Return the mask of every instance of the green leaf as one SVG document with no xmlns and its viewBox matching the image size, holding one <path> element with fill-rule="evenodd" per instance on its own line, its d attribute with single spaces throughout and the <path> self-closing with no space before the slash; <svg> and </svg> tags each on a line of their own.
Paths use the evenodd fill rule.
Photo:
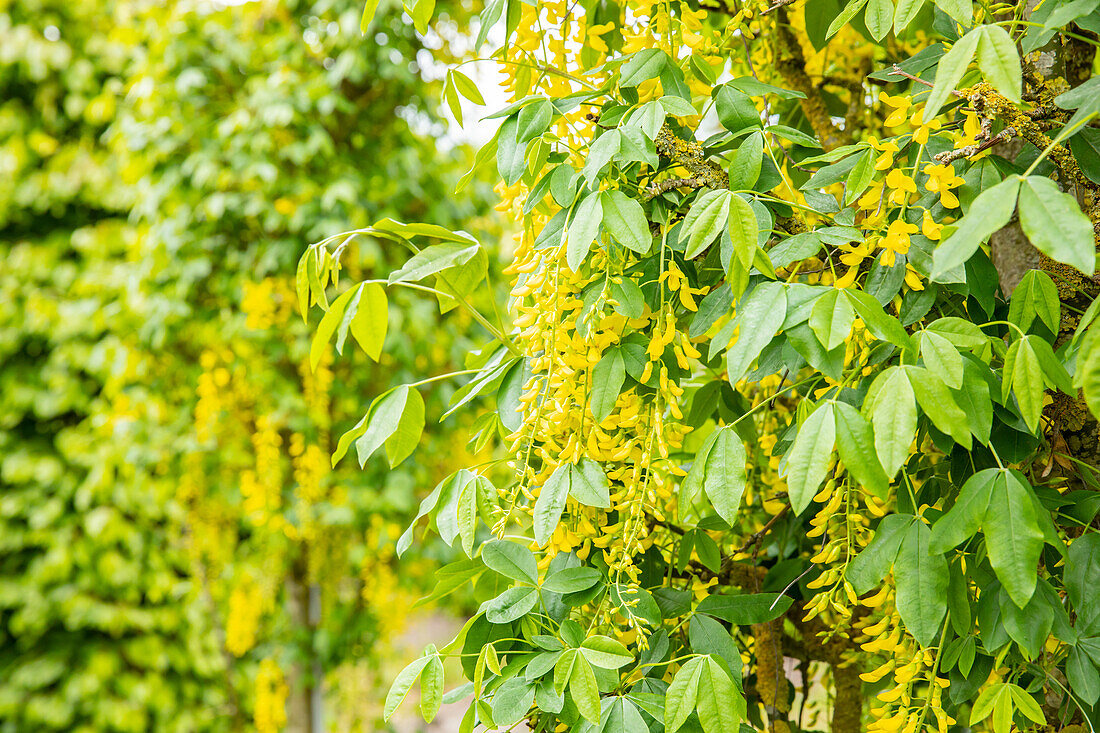
<svg viewBox="0 0 1100 733">
<path fill-rule="evenodd" d="M 929 647 L 935 643 L 946 612 L 946 600 L 949 580 L 948 564 L 942 555 L 930 553 L 929 542 L 931 531 L 922 521 L 913 521 L 905 535 L 894 565 L 894 575 L 897 581 L 897 609 L 906 627 L 923 647 Z"/>
<path fill-rule="evenodd" d="M 938 65 L 933 88 L 925 105 L 922 119 L 929 122 L 938 114 L 941 107 L 955 89 L 973 58 L 983 34 L 982 26 L 973 29 L 960 38 L 940 60 Z M 983 209 L 972 209 L 978 213 Z"/>
<path fill-rule="evenodd" d="M 541 136 L 548 128 L 553 116 L 554 107 L 549 99 L 540 98 L 522 108 L 519 112 L 517 118 L 517 141 L 522 144 Z"/>
<path fill-rule="evenodd" d="M 970 321 L 956 317 L 944 317 L 938 319 L 927 326 L 926 330 L 940 334 L 958 348 L 963 349 L 975 349 L 980 348 L 989 342 L 989 337 L 985 335 L 977 325 Z"/>
<path fill-rule="evenodd" d="M 639 254 L 646 254 L 651 247 L 652 239 L 642 207 L 637 201 L 627 196 L 618 189 L 601 192 L 601 202 L 603 210 L 603 225 L 610 235 L 621 244 Z"/>
<path fill-rule="evenodd" d="M 683 220 L 679 241 L 686 242 L 685 258 L 693 259 L 711 244 L 726 224 L 729 208 L 728 200 L 733 194 L 726 190 L 710 190 L 697 197 Z"/>
<path fill-rule="evenodd" d="M 1006 31 L 998 25 L 986 24 L 980 27 L 981 33 L 977 49 L 979 67 L 994 88 L 1007 98 L 1018 104 L 1021 100 L 1022 78 L 1021 65 L 1016 46 Z"/>
<path fill-rule="evenodd" d="M 526 164 L 526 154 L 527 144 L 518 142 L 518 114 L 508 117 L 501 125 L 498 132 L 496 158 L 498 172 L 506 184 L 510 186 L 515 184 L 523 174 Z"/>
<path fill-rule="evenodd" d="M 715 440 L 707 456 L 703 481 L 704 490 L 718 514 L 730 525 L 734 525 L 745 488 L 746 477 L 745 473 L 746 453 L 742 441 L 733 426 L 727 425 L 717 430 Z"/>
<path fill-rule="evenodd" d="M 925 0 L 898 0 L 894 15 L 894 27 L 895 33 L 899 33 L 907 27 L 924 5 Z"/>
<path fill-rule="evenodd" d="M 671 733 L 675 733 L 683 724 L 695 708 L 698 696 L 700 679 L 706 658 L 699 656 L 691 659 L 677 672 L 665 695 L 665 714 L 664 719 L 665 729 Z"/>
<path fill-rule="evenodd" d="M 1027 339 L 1039 362 L 1044 382 L 1052 388 L 1056 388 L 1071 396 L 1075 395 L 1072 380 L 1065 367 L 1054 353 L 1050 344 L 1041 338 L 1030 334 Z"/>
<path fill-rule="evenodd" d="M 569 495 L 574 499 L 584 505 L 605 509 L 610 508 L 609 484 L 606 474 L 599 464 L 589 458 L 582 458 L 578 465 L 572 466 L 569 473 Z"/>
<path fill-rule="evenodd" d="M 600 719 L 600 698 L 591 664 L 584 658 L 583 652 L 575 658 L 569 678 L 569 691 L 578 710 L 584 718 L 594 723 L 598 723 Z"/>
<path fill-rule="evenodd" d="M 964 382 L 960 389 L 951 391 L 952 396 L 966 415 L 968 427 L 972 435 L 982 444 L 988 444 L 992 428 L 993 408 L 989 385 L 984 376 L 990 371 L 987 366 L 973 359 L 964 359 Z"/>
<path fill-rule="evenodd" d="M 1090 277 L 1095 271 L 1095 244 L 1091 222 L 1081 210 L 1073 197 L 1061 191 L 1055 182 L 1045 177 L 1028 176 L 1020 188 L 1019 197 L 1019 211 L 1020 225 L 1032 244 L 1053 259 L 1071 265 Z"/>
<path fill-rule="evenodd" d="M 538 601 L 538 593 L 535 588 L 528 586 L 509 588 L 497 597 L 483 604 L 486 619 L 492 623 L 497 624 L 510 623 L 524 616 L 534 608 Z"/>
<path fill-rule="evenodd" d="M 405 9 L 414 21 L 414 26 L 418 33 L 423 34 L 427 32 L 429 23 L 433 14 L 435 6 L 435 0 L 412 0 L 412 6 L 405 4 Z"/>
<path fill-rule="evenodd" d="M 716 111 L 721 125 L 727 130 L 733 133 L 737 133 L 744 129 L 754 127 L 761 127 L 760 115 L 749 95 L 729 84 L 720 87 L 716 99 Z"/>
<path fill-rule="evenodd" d="M 772 124 L 767 127 L 765 131 L 780 137 L 801 146 L 812 148 L 821 148 L 820 142 L 815 138 L 797 129 L 781 124 Z"/>
<path fill-rule="evenodd" d="M 872 541 L 854 558 L 845 571 L 845 576 L 852 585 L 855 592 L 861 595 L 878 586 L 883 580 L 898 556 L 902 542 L 915 518 L 908 514 L 889 514 L 879 523 Z"/>
<path fill-rule="evenodd" d="M 384 218 L 375 223 L 372 227 L 365 230 L 358 230 L 365 233 L 381 235 L 390 238 L 398 238 L 411 239 L 415 237 L 426 237 L 439 239 L 445 242 L 461 243 L 467 245 L 477 244 L 477 240 L 464 231 L 453 231 L 438 225 L 419 223 L 405 223 L 389 218 Z"/>
<path fill-rule="evenodd" d="M 482 560 L 487 567 L 511 579 L 536 585 L 538 578 L 537 561 L 529 549 L 515 542 L 495 540 L 483 546 L 481 553 Z"/>
<path fill-rule="evenodd" d="M 744 699 L 721 663 L 708 655 L 701 667 L 697 688 L 696 703 L 699 720 L 705 733 L 725 733 L 739 730 L 741 721 L 745 717 L 746 707 Z"/>
<path fill-rule="evenodd" d="M 408 392 L 397 426 L 385 442 L 385 447 L 390 467 L 393 468 L 405 460 L 415 449 L 420 439 L 425 423 L 425 406 L 422 398 L 417 390 L 405 388 Z M 361 464 L 364 459 L 360 456 Z"/>
<path fill-rule="evenodd" d="M 569 493 L 570 474 L 573 469 L 572 464 L 566 462 L 559 465 L 543 485 L 537 498 L 534 508 L 534 528 L 535 540 L 539 547 L 545 546 L 557 527 Z"/>
<path fill-rule="evenodd" d="M 519 722 L 529 711 L 535 699 L 536 686 L 519 677 L 511 677 L 498 687 L 492 697 L 492 713 L 493 721 L 498 728 L 505 728 Z"/>
<path fill-rule="evenodd" d="M 1085 332 L 1080 344 L 1078 353 L 1073 386 L 1081 389 L 1086 403 L 1093 415 L 1100 419 L 1100 326 L 1094 325 Z"/>
<path fill-rule="evenodd" d="M 459 492 L 457 504 L 457 521 L 462 548 L 468 558 L 472 556 L 478 517 L 478 483 L 475 479 L 466 482 Z"/>
<path fill-rule="evenodd" d="M 1096 592 L 1100 585 L 1100 534 L 1090 532 L 1076 539 L 1069 545 L 1065 565 L 1065 585 L 1070 599 L 1079 619 L 1089 622 L 1100 620 L 1100 595 Z M 1100 656 L 1096 661 L 1100 665 Z"/>
<path fill-rule="evenodd" d="M 442 243 L 427 247 L 416 253 L 398 270 L 390 274 L 388 281 L 390 285 L 400 282 L 415 282 L 453 267 L 463 264 L 473 258 L 480 249 L 480 244 L 469 245 L 458 243 Z"/>
<path fill-rule="evenodd" d="M 935 0 L 935 5 L 950 16 L 953 19 L 965 28 L 971 24 L 973 17 L 973 7 L 972 0 Z"/>
<path fill-rule="evenodd" d="M 836 433 L 833 403 L 828 402 L 816 409 L 803 423 L 792 446 L 784 458 L 786 465 L 785 475 L 791 504 L 795 514 L 801 514 L 809 505 L 825 477 L 830 461 Z"/>
<path fill-rule="evenodd" d="M 868 293 L 850 288 L 845 288 L 842 293 L 848 298 L 855 310 L 859 318 L 863 320 L 868 331 L 878 339 L 886 341 L 904 349 L 912 348 L 912 340 L 898 319 L 886 313 L 880 303 Z"/>
<path fill-rule="evenodd" d="M 621 349 L 615 348 L 607 350 L 592 372 L 592 384 L 589 399 L 589 405 L 592 413 L 597 423 L 601 423 L 611 414 L 625 381 L 625 366 Z"/>
<path fill-rule="evenodd" d="M 973 727 L 979 722 L 989 717 L 993 712 L 995 705 L 1004 695 L 1008 694 L 1004 683 L 995 683 L 985 689 L 979 694 L 972 707 L 969 720 L 969 725 Z"/>
<path fill-rule="evenodd" d="M 920 353 L 928 369 L 939 376 L 947 386 L 956 390 L 962 386 L 963 376 L 963 363 L 961 355 L 948 339 L 932 331 L 922 331 L 920 341 Z"/>
<path fill-rule="evenodd" d="M 916 432 L 917 418 L 915 395 L 907 377 L 900 369 L 891 368 L 884 372 L 882 385 L 869 412 L 874 432 L 876 453 L 888 478 L 892 479 L 906 460 Z"/>
<path fill-rule="evenodd" d="M 455 88 L 464 97 L 470 101 L 478 105 L 485 105 L 485 100 L 474 82 L 467 76 L 456 69 L 451 69 L 450 73 L 454 81 Z"/>
<path fill-rule="evenodd" d="M 690 102 L 678 96 L 665 95 L 658 100 L 661 106 L 668 115 L 684 117 L 685 116 L 694 116 L 699 113 Z"/>
<path fill-rule="evenodd" d="M 310 362 L 311 368 L 314 372 L 328 348 L 329 344 L 341 323 L 345 311 L 354 295 L 359 291 L 356 287 L 341 294 L 331 305 L 319 324 L 311 342 L 310 355 Z"/>
<path fill-rule="evenodd" d="M 755 212 L 745 199 L 735 194 L 729 197 L 728 228 L 734 252 L 739 262 L 748 270 L 752 265 L 758 239 L 759 225 Z"/>
<path fill-rule="evenodd" d="M 944 383 L 937 375 L 925 368 L 909 366 L 903 368 L 909 380 L 921 409 L 937 428 L 950 436 L 957 442 L 969 450 L 972 444 L 972 439 L 966 414 L 961 409 Z"/>
<path fill-rule="evenodd" d="M 857 158 L 845 181 L 845 206 L 849 205 L 859 197 L 871 182 L 875 173 L 874 163 L 876 155 L 874 150 L 868 149 Z"/>
<path fill-rule="evenodd" d="M 442 662 L 437 653 L 429 657 L 430 661 L 421 673 L 420 680 L 421 693 L 419 706 L 423 720 L 429 724 L 433 721 L 441 706 L 444 692 L 444 670 Z"/>
<path fill-rule="evenodd" d="M 881 499 L 887 499 L 890 481 L 880 464 L 875 447 L 872 424 L 852 406 L 846 403 L 836 402 L 834 406 L 836 441 L 839 456 L 849 473 L 867 490 Z"/>
<path fill-rule="evenodd" d="M 603 218 L 603 208 L 601 202 L 601 196 L 597 191 L 587 195 L 580 203 L 569 226 L 566 253 L 567 264 L 574 272 L 578 271 L 587 256 L 596 237 Z"/>
<path fill-rule="evenodd" d="M 734 675 L 739 676 L 742 665 L 741 657 L 730 631 L 718 621 L 705 614 L 697 613 L 691 616 L 689 624 L 689 639 L 691 650 L 698 654 L 706 654 L 718 657 L 723 660 Z"/>
<path fill-rule="evenodd" d="M 737 339 L 729 348 L 726 355 L 728 379 L 734 385 L 741 380 L 751 365 L 779 330 L 785 318 L 786 310 L 786 295 L 784 286 L 775 282 L 763 282 L 750 292 L 738 306 L 735 321 L 739 329 Z"/>
<path fill-rule="evenodd" d="M 895 9 L 892 0 L 869 0 L 864 17 L 864 21 L 873 38 L 877 41 L 881 41 L 890 33 Z"/>
<path fill-rule="evenodd" d="M 788 610 L 793 601 L 792 597 L 774 593 L 755 593 L 753 594 L 727 595 L 710 595 L 703 599 L 696 607 L 697 612 L 710 615 L 736 625 L 750 625 L 770 621 L 780 617 Z"/>
<path fill-rule="evenodd" d="M 541 586 L 543 590 L 555 593 L 571 593 L 586 590 L 599 582 L 602 576 L 599 570 L 589 567 L 574 567 L 562 570 L 548 577 Z"/>
<path fill-rule="evenodd" d="M 844 26 L 849 23 L 856 14 L 867 4 L 868 0 L 851 0 L 831 23 L 826 32 L 826 39 L 830 38 L 834 35 Z"/>
<path fill-rule="evenodd" d="M 1093 706 L 1100 697 L 1100 674 L 1086 654 L 1079 647 L 1074 647 L 1070 652 L 1066 662 L 1066 672 L 1070 689 L 1089 706 Z"/>
<path fill-rule="evenodd" d="M 580 649 L 580 655 L 593 665 L 605 669 L 617 669 L 633 661 L 634 657 L 623 644 L 606 636 L 596 635 L 586 638 L 582 643 Z"/>
<path fill-rule="evenodd" d="M 554 690 L 559 696 L 563 694 L 567 686 L 580 651 L 576 649 L 566 649 L 558 659 L 554 667 Z"/>
<path fill-rule="evenodd" d="M 668 57 L 663 50 L 652 48 L 647 48 L 634 53 L 621 67 L 619 82 L 619 87 L 634 87 L 641 83 L 659 76 L 668 61 Z"/>
<path fill-rule="evenodd" d="M 1060 326 L 1060 304 L 1057 288 L 1049 275 L 1038 269 L 1027 270 L 1013 292 L 1011 300 L 1008 319 L 1026 331 L 1037 316 L 1053 333 L 1058 333 Z"/>
<path fill-rule="evenodd" d="M 750 190 L 758 180 L 763 162 L 764 142 L 763 134 L 758 131 L 749 135 L 740 146 L 735 153 L 729 167 L 729 185 L 731 190 Z"/>
<path fill-rule="evenodd" d="M 388 302 L 384 287 L 377 283 L 364 283 L 362 287 L 356 312 L 349 325 L 352 335 L 363 350 L 372 360 L 379 361 L 388 326 Z"/>
<path fill-rule="evenodd" d="M 1031 598 L 1035 590 L 1037 578 L 1037 565 L 1043 544 L 1043 535 L 1038 523 L 1030 487 L 1021 481 L 1016 472 L 1006 472 L 1004 481 L 995 482 L 990 502 L 983 523 L 990 562 L 998 578 L 1017 607 L 1023 608 Z"/>
<path fill-rule="evenodd" d="M 1002 469 L 989 468 L 981 471 L 971 476 L 964 484 L 952 508 L 937 520 L 932 530 L 930 547 L 933 552 L 942 554 L 952 549 L 972 537 L 979 529 L 985 517 L 993 495 L 995 485 L 1005 482 L 1005 473 Z"/>
<path fill-rule="evenodd" d="M 595 139 L 589 147 L 582 173 L 590 187 L 595 187 L 596 178 L 603 169 L 619 152 L 622 146 L 620 131 L 616 128 L 608 130 Z"/>
<path fill-rule="evenodd" d="M 355 443 L 360 466 L 364 465 L 367 459 L 390 438 L 398 426 L 411 390 L 404 384 L 382 394 L 374 400 L 365 418 L 367 422 L 360 436 Z M 354 430 L 358 431 L 358 425 Z"/>
<path fill-rule="evenodd" d="M 1047 721 L 1043 712 L 1040 706 L 1025 690 L 1014 684 L 1010 684 L 1008 688 L 1017 709 L 1032 721 L 1040 725 L 1045 725 Z"/>
<path fill-rule="evenodd" d="M 1029 429 L 1033 432 L 1037 429 L 1042 411 L 1045 383 L 1038 357 L 1032 346 L 1032 337 L 1026 337 L 1017 340 L 1010 346 L 1005 358 L 1005 386 L 1011 385 L 1012 392 L 1016 395 L 1021 414 Z"/>
<path fill-rule="evenodd" d="M 813 306 L 809 321 L 810 326 L 826 350 L 831 350 L 842 344 L 849 336 L 855 316 L 850 300 L 842 295 L 839 289 L 831 288 L 825 295 L 817 299 Z"/>
<path fill-rule="evenodd" d="M 637 706 L 629 698 L 622 696 L 613 697 L 611 704 L 604 708 L 601 720 L 600 733 L 635 733 L 647 731 L 648 727 Z"/>
<path fill-rule="evenodd" d="M 379 4 L 379 0 L 366 0 L 362 16 L 360 22 L 360 29 L 362 34 L 366 35 L 368 29 L 376 13 Z"/>
<path fill-rule="evenodd" d="M 387 694 L 384 706 L 384 718 L 387 722 L 407 696 L 412 687 L 420 677 L 423 671 L 436 655 L 420 657 L 408 665 L 398 673 Z"/>
</svg>

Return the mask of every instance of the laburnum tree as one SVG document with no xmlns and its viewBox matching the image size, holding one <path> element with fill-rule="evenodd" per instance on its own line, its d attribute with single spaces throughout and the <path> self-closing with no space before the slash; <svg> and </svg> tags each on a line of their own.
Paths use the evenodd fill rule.
<svg viewBox="0 0 1100 733">
<path fill-rule="evenodd" d="M 1100 214 L 1100 82 L 1094 76 L 1100 15 L 1096 1 L 995 3 L 988 0 L 556 1 L 489 0 L 480 15 L 479 55 L 497 63 L 511 104 L 485 116 L 499 126 L 474 165 L 497 168 L 501 209 L 514 224 L 514 238 L 488 248 L 508 260 L 510 298 L 499 312 L 470 311 L 489 339 L 461 371 L 427 378 L 462 382 L 452 408 L 475 411 L 474 444 L 496 446 L 495 459 L 457 471 L 425 495 L 420 518 L 465 557 L 441 570 L 437 597 L 468 584 L 492 591 L 454 640 L 430 647 L 398 675 L 385 706 L 391 714 L 418 683 L 423 717 L 431 721 L 444 701 L 468 704 L 461 728 L 592 731 L 859 731 L 1092 729 L 1100 722 L 1099 345 L 1096 261 Z M 385 290 L 416 288 L 463 309 L 482 284 L 484 245 L 462 230 L 388 220 L 310 246 L 298 266 L 299 305 L 324 309 L 314 348 L 352 337 L 376 354 L 386 325 Z M 354 445 L 361 464 L 383 449 L 393 463 L 406 455 L 419 434 L 417 384 L 381 394 L 336 447 L 334 462 Z M 337 282 L 345 244 L 365 237 L 410 252 L 406 265 L 362 283 Z M 461 63 L 448 70 L 443 96 L 458 115 L 483 96 Z M 433 3 L 421 0 L 403 8 L 422 33 L 432 24 Z M 459 658 L 465 683 L 443 679 L 448 658 Z M 388 11 L 371 2 L 362 19 L 366 32 Z M 403 553 L 421 530 L 415 522 L 396 544 Z"/>
</svg>

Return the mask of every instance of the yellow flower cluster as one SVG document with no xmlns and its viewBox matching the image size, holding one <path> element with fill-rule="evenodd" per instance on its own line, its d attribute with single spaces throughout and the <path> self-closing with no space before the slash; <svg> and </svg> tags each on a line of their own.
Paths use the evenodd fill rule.
<svg viewBox="0 0 1100 733">
<path fill-rule="evenodd" d="M 888 580 L 875 595 L 861 601 L 863 605 L 882 613 L 876 620 L 861 625 L 865 641 L 860 645 L 863 651 L 872 655 L 886 655 L 887 659 L 877 668 L 860 676 L 864 682 L 876 683 L 892 672 L 894 684 L 878 694 L 870 710 L 872 721 L 868 726 L 869 733 L 916 733 L 931 726 L 934 718 L 937 733 L 946 733 L 956 721 L 943 710 L 943 693 L 950 681 L 937 673 L 937 657 L 935 648 L 921 649 L 918 643 L 903 630 L 903 624 L 894 606 L 894 583 Z"/>
<path fill-rule="evenodd" d="M 240 657 L 247 653 L 256 643 L 263 604 L 262 589 L 251 577 L 246 575 L 240 579 L 230 594 L 225 633 L 225 649 L 235 656 Z"/>
<path fill-rule="evenodd" d="M 400 586 L 398 577 L 394 570 L 395 557 L 393 547 L 401 531 L 397 525 L 385 522 L 378 514 L 371 519 L 371 528 L 367 531 L 366 545 L 374 550 L 365 554 L 360 571 L 360 578 L 362 582 L 361 597 L 377 623 L 378 638 L 384 641 L 394 639 L 408 624 L 407 608 L 411 599 Z"/>
<path fill-rule="evenodd" d="M 811 521 L 813 528 L 806 535 L 811 538 L 822 537 L 821 545 L 810 561 L 824 568 L 823 574 L 806 585 L 812 589 L 821 589 L 806 605 L 805 621 L 823 614 L 829 615 L 833 621 L 832 630 L 841 633 L 849 625 L 858 599 L 852 585 L 845 577 L 848 564 L 870 540 L 869 520 L 859 505 L 861 495 L 868 512 L 881 517 L 886 511 L 874 498 L 852 487 L 851 483 L 846 477 L 838 488 L 835 480 L 830 479 L 814 499 L 823 505 Z"/>
<path fill-rule="evenodd" d="M 286 278 L 267 278 L 259 282 L 246 282 L 243 287 L 243 297 L 241 301 L 241 309 L 246 317 L 246 327 L 255 330 L 265 330 L 282 327 L 290 320 L 294 311 L 296 298 L 291 281 Z"/>
<path fill-rule="evenodd" d="M 251 438 L 255 460 L 255 471 L 247 470 L 241 473 L 241 490 L 244 501 L 244 509 L 257 525 L 263 525 L 279 508 L 282 500 L 283 470 L 281 452 L 282 438 L 275 420 L 270 416 L 259 416 L 255 422 L 255 428 Z"/>
<path fill-rule="evenodd" d="M 253 719 L 258 733 L 277 733 L 287 725 L 286 703 L 289 691 L 281 669 L 275 660 L 266 657 L 260 664 L 255 678 L 255 697 Z"/>
</svg>

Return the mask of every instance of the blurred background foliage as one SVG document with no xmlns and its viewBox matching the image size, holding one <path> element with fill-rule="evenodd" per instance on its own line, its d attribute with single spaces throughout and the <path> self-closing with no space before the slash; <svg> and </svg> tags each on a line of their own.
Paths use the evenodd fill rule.
<svg viewBox="0 0 1100 733">
<path fill-rule="evenodd" d="M 452 225 L 473 220 L 491 237 L 498 225 L 487 213 L 491 189 L 478 180 L 456 201 L 454 185 L 473 160 L 467 148 L 449 141 L 434 102 L 440 91 L 416 64 L 449 58 L 447 45 L 427 50 L 397 12 L 359 35 L 360 0 L 290 0 L 226 7 L 210 2 L 0 1 L 0 365 L 0 731 L 52 730 L 141 731 L 379 729 L 365 691 L 385 643 L 399 633 L 438 550 L 421 548 L 423 573 L 394 570 L 388 547 L 414 507 L 414 494 L 474 459 L 466 449 L 426 432 L 432 464 L 407 461 L 397 471 L 359 470 L 351 459 L 330 470 L 331 440 L 360 418 L 360 407 L 389 384 L 461 367 L 473 346 L 460 310 L 440 316 L 433 302 L 395 295 L 383 362 L 374 365 L 361 355 L 308 369 L 308 329 L 294 308 L 293 268 L 307 243 L 387 216 Z M 362 239 L 345 262 L 353 277 L 384 276 L 408 255 Z M 428 415 L 440 414 L 454 386 L 439 382 L 426 394 Z M 460 28 L 470 10 L 455 4 L 447 10 Z"/>
</svg>

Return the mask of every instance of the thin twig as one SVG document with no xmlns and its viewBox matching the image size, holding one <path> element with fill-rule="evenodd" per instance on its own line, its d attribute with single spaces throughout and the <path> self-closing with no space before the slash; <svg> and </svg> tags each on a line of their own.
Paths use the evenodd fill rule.
<svg viewBox="0 0 1100 733">
<path fill-rule="evenodd" d="M 1017 132 L 1014 127 L 1007 127 L 1001 132 L 982 143 L 968 146 L 956 150 L 946 151 L 933 156 L 936 161 L 944 165 L 949 164 L 961 158 L 970 158 L 994 146 L 999 143 L 1007 141 L 1016 136 Z"/>
<path fill-rule="evenodd" d="M 739 548 L 738 553 L 743 553 L 750 547 L 759 543 L 763 538 L 774 526 L 777 522 L 787 514 L 790 508 L 790 504 L 786 504 L 778 513 L 773 516 L 760 530 L 755 533 Z M 753 551 L 755 556 L 756 550 Z"/>
</svg>

